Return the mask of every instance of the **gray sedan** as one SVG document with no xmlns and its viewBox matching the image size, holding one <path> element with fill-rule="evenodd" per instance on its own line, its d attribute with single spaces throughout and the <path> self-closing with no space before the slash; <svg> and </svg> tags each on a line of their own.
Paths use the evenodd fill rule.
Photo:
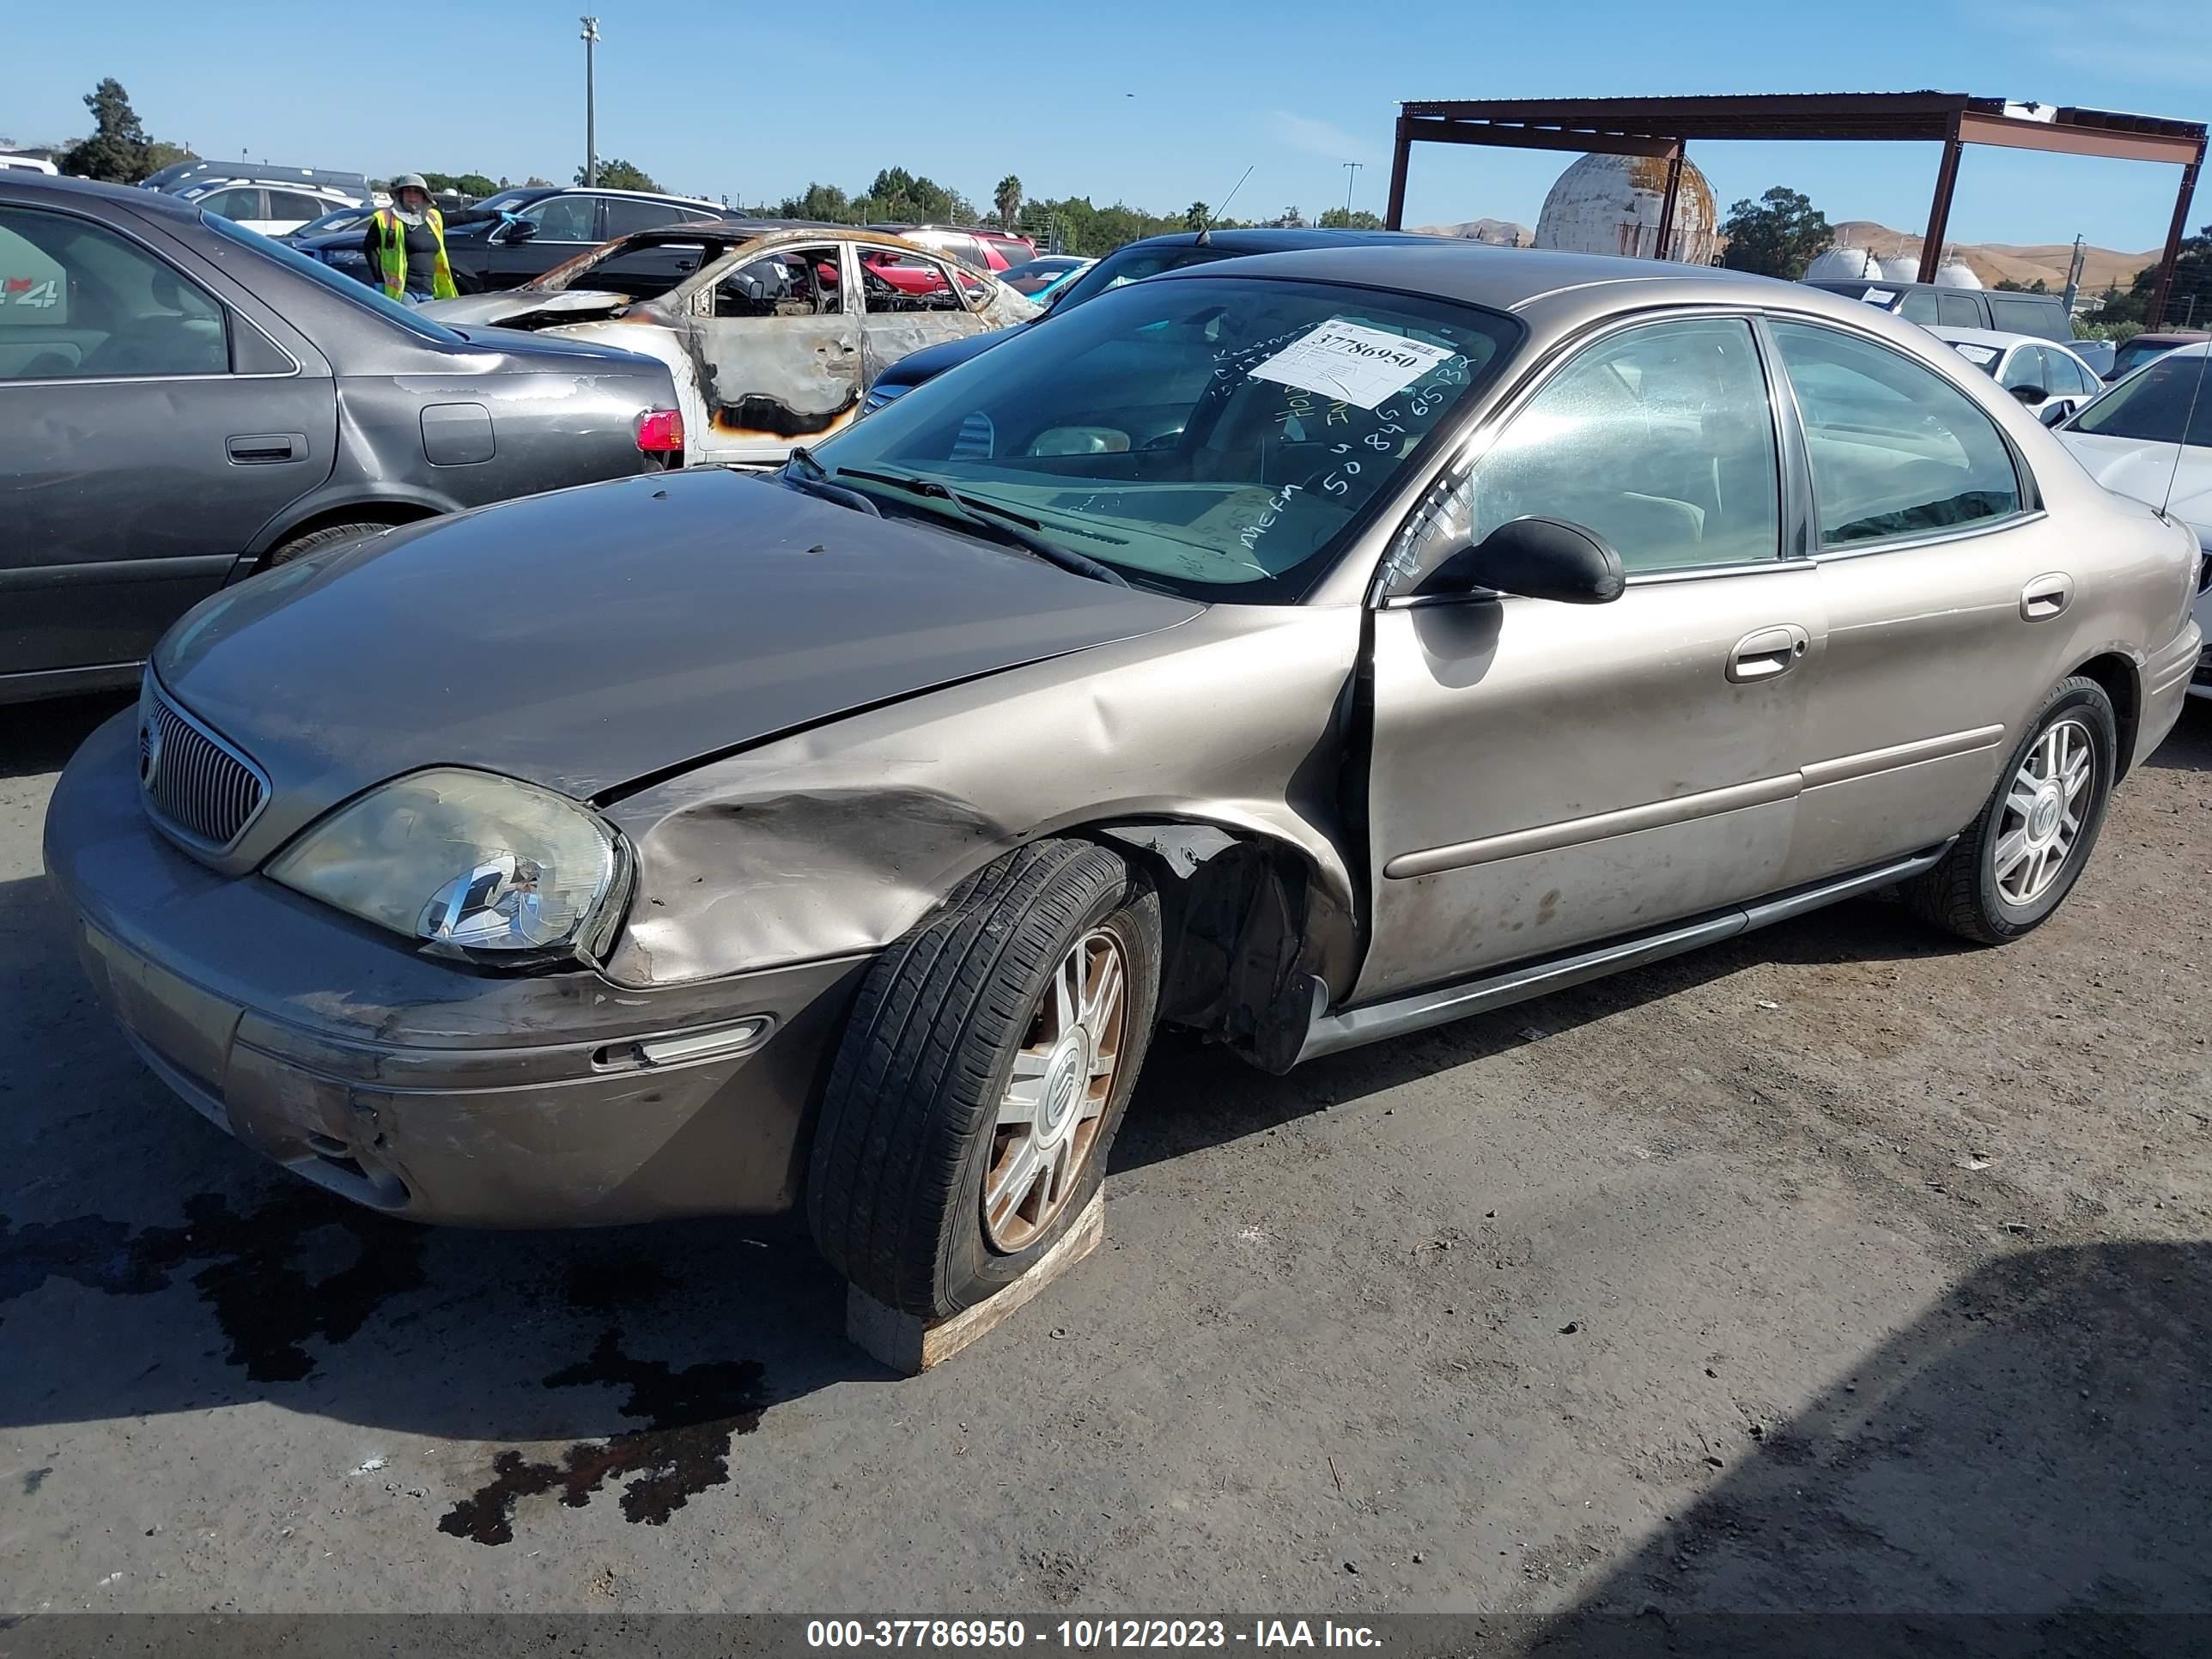
<svg viewBox="0 0 2212 1659">
<path fill-rule="evenodd" d="M 202 605 L 155 653 L 139 708 L 89 740 L 52 797 L 46 857 L 76 909 L 84 962 L 151 1067 L 209 1118 L 311 1181 L 394 1214 L 469 1224 L 574 1224 L 805 1206 L 824 1253 L 879 1301 L 936 1316 L 987 1297 L 1051 1249 L 1092 1193 L 1157 1026 L 1200 1033 L 1272 1071 L 1717 940 L 1856 894 L 1901 884 L 1914 914 L 1975 941 L 2013 940 L 2051 915 L 2087 863 L 2113 787 L 2173 724 L 2197 654 L 2195 538 L 2146 507 L 2105 494 L 2016 401 L 1923 331 L 1811 288 L 1654 263 L 1425 244 L 1228 260 L 1126 287 L 932 381 L 770 477 L 711 470 L 538 499 L 313 558 Z"/>
<path fill-rule="evenodd" d="M 190 605 L 218 588 L 299 553 L 419 519 L 543 489 L 661 470 L 684 451 L 674 384 L 663 364 L 610 348 L 439 325 L 301 255 L 172 197 L 140 190 L 11 174 L 0 186 L 0 702 L 133 681 L 151 644 Z"/>
</svg>

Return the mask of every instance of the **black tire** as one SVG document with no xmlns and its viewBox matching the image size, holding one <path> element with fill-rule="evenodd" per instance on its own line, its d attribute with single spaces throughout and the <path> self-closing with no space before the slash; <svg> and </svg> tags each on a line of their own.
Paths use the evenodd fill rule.
<svg viewBox="0 0 2212 1659">
<path fill-rule="evenodd" d="M 378 520 L 349 522 L 328 526 L 288 540 L 271 550 L 266 556 L 264 568 L 274 568 L 309 554 L 381 533 L 393 527 L 389 522 Z"/>
<path fill-rule="evenodd" d="M 1905 884 L 1903 895 L 1909 909 L 1925 921 L 1978 943 L 2001 945 L 2030 932 L 2053 914 L 2074 885 L 2092 854 L 2107 810 L 2117 773 L 2118 743 L 2117 718 L 2107 692 L 2094 680 L 2075 676 L 2054 688 L 2001 771 L 1996 785 L 1981 812 L 1936 866 Z M 1996 866 L 1997 849 L 2006 833 L 2006 801 L 2015 778 L 2047 731 L 2068 720 L 2089 735 L 2092 754 L 2088 794 L 2077 831 L 2054 877 L 2025 904 L 2015 903 L 2000 887 Z"/>
<path fill-rule="evenodd" d="M 943 1317 L 980 1302 L 1019 1277 L 1064 1234 L 1095 1193 L 1150 1039 L 1161 972 L 1159 897 L 1139 870 L 1094 842 L 1051 839 L 1018 850 L 965 882 L 945 905 L 884 954 L 864 981 L 833 1065 L 812 1146 L 807 1206 L 811 1232 L 826 1258 L 860 1289 L 886 1305 L 927 1318 Z M 1055 969 L 1100 932 L 1112 935 L 1127 975 L 1116 1060 L 1086 1152 L 1066 1180 L 1058 1209 L 1019 1249 L 1001 1250 L 987 1233 L 982 1199 L 1016 1054 L 1042 1020 Z"/>
</svg>

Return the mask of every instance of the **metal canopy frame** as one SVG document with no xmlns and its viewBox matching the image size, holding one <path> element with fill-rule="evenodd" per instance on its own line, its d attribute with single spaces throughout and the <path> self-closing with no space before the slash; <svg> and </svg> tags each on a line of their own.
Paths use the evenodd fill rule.
<svg viewBox="0 0 2212 1659">
<path fill-rule="evenodd" d="M 2182 177 L 2148 313 L 2148 327 L 2160 324 L 2207 146 L 2207 125 L 2202 123 L 2067 106 L 2008 106 L 2004 100 L 1946 92 L 1728 95 L 1638 98 L 1407 101 L 1397 120 L 1386 223 L 1401 229 L 1411 146 L 1420 142 L 1651 157 L 1669 164 L 1653 258 L 1663 258 L 1672 239 L 1681 164 L 1690 140 L 1933 142 L 1942 147 L 1918 271 L 1920 281 L 1933 281 L 1940 263 L 1963 149 L 1974 144 L 2179 165 Z M 2025 106 L 2033 115 L 2007 113 Z"/>
</svg>

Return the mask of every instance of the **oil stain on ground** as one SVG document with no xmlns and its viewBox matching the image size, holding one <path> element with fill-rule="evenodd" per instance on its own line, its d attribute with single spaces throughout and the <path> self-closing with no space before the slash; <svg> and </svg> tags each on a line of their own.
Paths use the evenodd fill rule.
<svg viewBox="0 0 2212 1659">
<path fill-rule="evenodd" d="M 256 1382 L 297 1382 L 310 1376 L 317 1367 L 307 1342 L 344 1343 L 391 1297 L 422 1286 L 424 1231 L 336 1200 L 305 1185 L 237 1210 L 221 1194 L 202 1194 L 186 1200 L 185 1225 L 131 1231 L 125 1224 L 91 1215 L 15 1229 L 0 1216 L 0 1304 L 28 1294 L 52 1276 L 116 1295 L 147 1295 L 166 1289 L 178 1273 L 199 1263 L 190 1281 L 214 1312 L 229 1346 L 228 1359 Z"/>
<path fill-rule="evenodd" d="M 610 1481 L 626 1480 L 619 1505 L 627 1521 L 661 1526 L 697 1494 L 729 1480 L 728 1459 L 734 1437 L 756 1431 L 766 1402 L 762 1389 L 763 1367 L 754 1361 L 708 1362 L 676 1370 L 665 1362 L 635 1360 L 623 1353 L 621 1330 L 605 1330 L 588 1358 L 546 1376 L 549 1389 L 606 1384 L 628 1389 L 619 1412 L 643 1425 L 605 1440 L 575 1443 L 554 1462 L 529 1462 L 520 1450 L 507 1449 L 495 1458 L 490 1481 L 453 1508 L 439 1522 L 441 1532 L 492 1547 L 512 1541 L 514 1509 L 520 1499 L 557 1492 L 564 1507 L 581 1508 Z M 571 1284 L 571 1295 L 588 1305 L 589 1287 Z"/>
</svg>

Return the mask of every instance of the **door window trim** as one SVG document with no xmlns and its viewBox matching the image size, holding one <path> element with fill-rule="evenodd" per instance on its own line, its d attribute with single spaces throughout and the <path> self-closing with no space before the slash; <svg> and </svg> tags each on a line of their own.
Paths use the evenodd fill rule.
<svg viewBox="0 0 2212 1659">
<path fill-rule="evenodd" d="M 1487 410 L 1468 416 L 1474 428 L 1446 445 L 1440 462 L 1412 495 L 1379 550 L 1366 591 L 1365 609 L 1393 610 L 1472 602 L 1468 594 L 1392 594 L 1383 586 L 1395 548 L 1439 487 L 1472 473 L 1513 420 L 1557 375 L 1593 346 L 1628 330 L 1680 321 L 1741 320 L 1747 325 L 1766 389 L 1770 417 L 1776 442 L 1778 498 L 1776 557 L 1670 570 L 1626 573 L 1626 585 L 1632 587 L 1757 574 L 1810 564 L 1804 551 L 1814 536 L 1807 455 L 1793 406 L 1780 402 L 1789 390 L 1758 306 L 1736 302 L 1719 305 L 1669 304 L 1606 318 L 1556 342 Z"/>
<path fill-rule="evenodd" d="M 1817 497 L 1810 475 L 1809 445 L 1794 387 L 1784 371 L 1778 379 L 1802 453 L 1806 457 L 1804 507 L 1809 526 L 1807 558 L 1815 563 L 1906 550 L 1977 538 L 2047 517 L 2047 512 L 2033 473 L 2012 435 L 1962 384 L 1953 387 L 1988 423 L 2002 444 L 2014 470 L 2019 507 L 2011 514 L 1829 549 L 1819 545 Z M 1875 333 L 1834 318 L 1770 306 L 1761 308 L 1757 326 L 1765 335 L 1769 321 L 1779 321 L 1837 331 L 1881 349 L 1949 383 L 1948 376 Z M 1778 371 L 1783 365 L 1778 347 L 1772 362 Z"/>
</svg>

